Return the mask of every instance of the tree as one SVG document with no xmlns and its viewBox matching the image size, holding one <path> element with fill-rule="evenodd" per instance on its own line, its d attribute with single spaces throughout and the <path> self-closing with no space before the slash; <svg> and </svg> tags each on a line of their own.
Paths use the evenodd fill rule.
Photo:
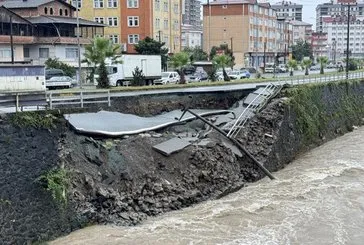
<svg viewBox="0 0 364 245">
<path fill-rule="evenodd" d="M 138 44 L 134 45 L 134 48 L 137 53 L 147 55 L 161 55 L 161 65 L 163 70 L 167 70 L 168 54 L 168 48 L 164 48 L 165 43 L 157 41 L 149 37 L 147 37 L 143 40 L 139 40 Z"/>
<path fill-rule="evenodd" d="M 309 69 L 312 63 L 312 60 L 310 59 L 305 59 L 302 61 L 302 65 L 305 69 L 305 75 L 309 75 Z"/>
<path fill-rule="evenodd" d="M 100 66 L 99 64 L 98 72 L 99 76 L 97 80 L 98 84 L 97 83 L 97 88 L 108 88 L 110 87 L 109 82 L 108 75 L 106 67 L 105 62 L 101 62 Z"/>
<path fill-rule="evenodd" d="M 312 60 L 313 56 L 311 44 L 307 43 L 307 41 L 300 40 L 299 39 L 295 45 L 292 45 L 292 53 L 293 59 L 297 60 L 298 61 L 302 61 L 304 57 L 310 57 Z"/>
<path fill-rule="evenodd" d="M 58 60 L 58 58 L 53 58 L 55 59 L 49 58 L 45 61 L 45 65 L 47 68 L 58 69 L 62 70 L 66 76 L 70 76 L 71 77 L 75 75 L 76 73 L 76 69 L 73 67 L 69 65 Z"/>
<path fill-rule="evenodd" d="M 225 70 L 225 67 L 229 66 L 230 63 L 231 65 L 231 56 L 227 55 L 216 55 L 213 59 L 213 63 L 218 69 L 222 69 L 223 71 L 224 81 L 230 81 L 230 79 Z"/>
<path fill-rule="evenodd" d="M 173 55 L 170 60 L 172 66 L 177 69 L 178 72 L 180 76 L 180 82 L 181 84 L 185 84 L 186 83 L 185 78 L 183 67 L 187 65 L 189 61 L 189 57 L 188 53 L 184 52 L 180 52 Z"/>
<path fill-rule="evenodd" d="M 214 60 L 213 59 L 217 54 L 217 52 L 218 50 L 223 51 L 224 55 L 226 55 L 230 56 L 230 63 L 226 66 L 233 67 L 234 65 L 235 57 L 233 55 L 232 50 L 229 49 L 227 44 L 222 44 L 218 47 L 214 46 L 211 48 L 210 55 L 210 60 Z"/>
<path fill-rule="evenodd" d="M 328 58 L 325 56 L 321 56 L 317 58 L 318 63 L 319 61 L 320 67 L 320 74 L 324 74 L 324 67 L 325 69 L 327 62 L 328 64 Z"/>
<path fill-rule="evenodd" d="M 132 84 L 134 86 L 141 86 L 145 85 L 145 77 L 142 70 L 137 66 L 132 73 L 133 77 Z"/>
<path fill-rule="evenodd" d="M 84 59 L 82 62 L 87 64 L 92 67 L 90 72 L 89 78 L 92 82 L 94 78 L 94 74 L 95 74 L 97 70 L 101 71 L 101 69 L 97 69 L 103 64 L 105 67 L 105 61 L 106 59 L 110 59 L 111 63 L 117 63 L 121 62 L 116 60 L 120 57 L 120 46 L 114 44 L 108 39 L 96 37 L 90 42 L 92 43 L 85 46 Z"/>
<path fill-rule="evenodd" d="M 293 76 L 293 73 L 294 69 L 298 68 L 297 67 L 297 61 L 293 59 L 290 59 L 287 64 L 290 70 L 290 76 Z"/>
<path fill-rule="evenodd" d="M 191 62 L 191 63 L 195 61 L 204 61 L 208 60 L 208 54 L 205 52 L 199 47 L 189 48 L 191 47 L 188 47 L 184 48 L 183 52 L 185 52 L 189 54 L 189 58 Z"/>
</svg>

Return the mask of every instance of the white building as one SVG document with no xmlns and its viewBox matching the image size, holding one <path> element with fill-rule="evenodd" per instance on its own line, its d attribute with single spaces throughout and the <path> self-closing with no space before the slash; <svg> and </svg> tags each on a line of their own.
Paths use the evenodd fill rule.
<svg viewBox="0 0 364 245">
<path fill-rule="evenodd" d="M 322 17 L 322 26 L 323 32 L 327 33 L 328 37 L 328 56 L 333 60 L 338 60 L 346 57 L 347 43 L 347 16 L 341 17 Z M 364 57 L 364 17 L 357 17 L 350 22 L 349 40 L 349 51 L 350 57 L 355 57 L 360 58 Z"/>
<path fill-rule="evenodd" d="M 203 32 L 202 29 L 191 25 L 182 25 L 181 38 L 181 48 L 182 50 L 187 47 L 191 48 L 198 47 L 202 47 L 202 36 Z"/>
<path fill-rule="evenodd" d="M 302 21 L 302 13 L 303 5 L 297 4 L 290 1 L 283 1 L 271 5 L 272 9 L 274 9 L 277 13 L 277 17 L 280 18 L 284 18 L 289 20 L 293 20 Z"/>
<path fill-rule="evenodd" d="M 304 41 L 310 42 L 311 41 L 312 29 L 312 24 L 307 23 L 305 22 L 294 20 L 290 21 L 291 24 L 293 29 L 293 44 L 296 44 L 299 40 Z"/>
</svg>

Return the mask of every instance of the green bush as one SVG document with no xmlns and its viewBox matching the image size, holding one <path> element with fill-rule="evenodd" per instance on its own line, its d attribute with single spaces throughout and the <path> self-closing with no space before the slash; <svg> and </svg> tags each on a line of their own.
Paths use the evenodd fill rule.
<svg viewBox="0 0 364 245">
<path fill-rule="evenodd" d="M 53 58 L 49 58 L 45 61 L 45 65 L 47 68 L 58 69 L 62 70 L 65 74 L 66 75 L 71 77 L 75 75 L 76 74 L 76 70 L 74 67 L 70 66 L 69 65 L 58 60 L 58 58 L 52 59 Z"/>
<path fill-rule="evenodd" d="M 133 77 L 132 84 L 134 86 L 144 86 L 145 84 L 145 77 L 142 70 L 137 67 L 136 67 L 132 73 Z"/>
<path fill-rule="evenodd" d="M 19 127 L 28 127 L 41 128 L 45 128 L 49 129 L 51 128 L 55 128 L 55 122 L 59 119 L 55 116 L 51 114 L 47 114 L 36 112 L 18 112 L 14 114 L 13 114 L 10 119 L 13 124 Z"/>
<path fill-rule="evenodd" d="M 42 183 L 45 189 L 50 192 L 54 200 L 55 200 L 59 203 L 64 205 L 67 204 L 67 192 L 69 185 L 70 179 L 69 174 L 68 170 L 67 172 L 64 168 L 58 168 L 60 169 L 55 169 L 51 170 L 40 176 L 37 180 L 38 182 Z"/>
<path fill-rule="evenodd" d="M 109 82 L 108 75 L 105 63 L 103 62 L 99 65 L 98 72 L 99 76 L 97 80 L 98 82 L 97 88 L 109 88 L 110 86 Z"/>
</svg>

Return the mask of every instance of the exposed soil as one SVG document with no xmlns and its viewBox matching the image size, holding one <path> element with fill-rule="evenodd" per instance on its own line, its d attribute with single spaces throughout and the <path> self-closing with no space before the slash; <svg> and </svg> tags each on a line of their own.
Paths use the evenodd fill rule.
<svg viewBox="0 0 364 245">
<path fill-rule="evenodd" d="M 127 225 L 135 225 L 147 217 L 189 206 L 195 203 L 212 198 L 218 198 L 242 187 L 248 182 L 255 181 L 264 176 L 244 154 L 240 158 L 236 155 L 224 144 L 227 140 L 218 133 L 213 131 L 206 136 L 211 141 L 205 146 L 192 145 L 179 152 L 167 157 L 153 150 L 152 146 L 167 140 L 178 135 L 194 135 L 206 129 L 204 123 L 197 120 L 186 124 L 171 127 L 162 131 L 132 136 L 125 139 L 96 139 L 89 137 L 77 135 L 70 131 L 63 140 L 63 149 L 66 165 L 73 173 L 72 187 L 70 197 L 73 203 L 77 203 L 77 211 L 87 216 L 90 222 L 101 223 L 113 223 Z M 259 127 L 254 127 L 250 134 L 243 135 L 241 139 L 254 154 L 263 162 L 267 159 L 271 151 L 283 117 L 282 112 L 282 105 L 278 101 L 270 106 L 259 118 L 255 119 L 255 123 L 259 123 Z M 274 137 L 259 137 L 267 133 Z"/>
</svg>

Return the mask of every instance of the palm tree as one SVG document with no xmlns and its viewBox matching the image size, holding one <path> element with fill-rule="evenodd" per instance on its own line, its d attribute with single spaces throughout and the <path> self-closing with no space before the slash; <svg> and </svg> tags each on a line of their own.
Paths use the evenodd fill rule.
<svg viewBox="0 0 364 245">
<path fill-rule="evenodd" d="M 305 59 L 302 61 L 302 65 L 305 69 L 305 75 L 309 75 L 309 67 L 311 66 L 312 62 L 312 60 L 310 59 Z"/>
<path fill-rule="evenodd" d="M 172 66 L 177 69 L 178 72 L 180 76 L 180 83 L 182 84 L 186 84 L 184 72 L 183 68 L 189 63 L 189 57 L 188 53 L 184 52 L 180 52 L 173 55 L 170 60 Z"/>
<path fill-rule="evenodd" d="M 232 60 L 231 56 L 227 55 L 223 54 L 225 55 L 217 55 L 213 58 L 213 62 L 216 67 L 223 70 L 224 81 L 230 81 L 230 79 L 225 70 L 225 67 L 229 66 L 231 64 Z"/>
<path fill-rule="evenodd" d="M 293 59 L 289 60 L 287 64 L 290 70 L 290 76 L 293 76 L 293 70 L 297 68 L 297 61 Z"/>
<path fill-rule="evenodd" d="M 100 65 L 103 64 L 105 65 L 105 61 L 106 59 L 110 59 L 112 64 L 113 63 L 117 63 L 117 60 L 120 56 L 120 45 L 116 45 L 111 42 L 111 40 L 103 38 L 97 37 L 90 42 L 92 43 L 85 46 L 84 58 L 82 62 L 87 64 L 92 67 L 90 76 L 89 77 L 91 81 L 93 81 L 95 72 Z"/>
<path fill-rule="evenodd" d="M 318 63 L 319 61 L 320 67 L 320 74 L 324 74 L 324 67 L 325 69 L 327 62 L 328 64 L 328 58 L 325 56 L 321 56 L 317 58 Z"/>
</svg>

